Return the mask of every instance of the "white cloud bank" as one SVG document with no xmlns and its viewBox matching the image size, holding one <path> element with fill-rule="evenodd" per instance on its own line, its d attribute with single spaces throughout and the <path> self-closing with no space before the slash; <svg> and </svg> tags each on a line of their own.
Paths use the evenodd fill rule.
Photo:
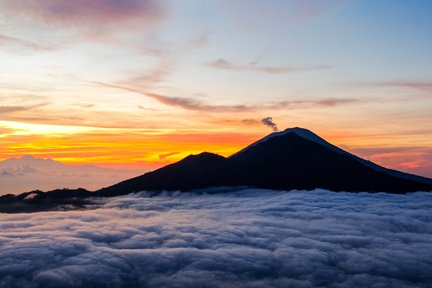
<svg viewBox="0 0 432 288">
<path fill-rule="evenodd" d="M 335 193 L 322 190 L 284 193 L 264 190 L 244 190 L 222 194 L 204 195 L 174 193 L 148 198 L 141 194 L 110 199 L 97 209 L 84 211 L 50 212 L 27 214 L 0 214 L 0 287 L 247 287 L 432 287 L 432 193 L 413 193 L 408 195 Z"/>
</svg>

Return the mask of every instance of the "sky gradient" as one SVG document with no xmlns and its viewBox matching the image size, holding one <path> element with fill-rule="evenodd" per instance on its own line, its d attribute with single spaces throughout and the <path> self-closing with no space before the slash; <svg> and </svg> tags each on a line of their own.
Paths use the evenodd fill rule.
<svg viewBox="0 0 432 288">
<path fill-rule="evenodd" d="M 271 116 L 279 129 L 297 126 L 308 128 L 335 145 L 387 167 L 432 177 L 432 1 L 424 0 L 361 0 L 260 1 L 256 0 L 218 1 L 184 0 L 180 1 L 132 0 L 76 0 L 0 1 L 0 160 L 27 155 L 52 158 L 69 164 L 97 164 L 105 167 L 152 169 L 178 160 L 190 154 L 208 151 L 227 156 L 271 132 L 260 120 Z"/>
</svg>

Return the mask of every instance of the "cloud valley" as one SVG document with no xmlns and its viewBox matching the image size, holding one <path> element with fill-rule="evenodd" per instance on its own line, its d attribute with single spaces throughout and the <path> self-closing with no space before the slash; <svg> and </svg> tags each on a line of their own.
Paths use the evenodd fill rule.
<svg viewBox="0 0 432 288">
<path fill-rule="evenodd" d="M 432 214 L 432 194 L 419 192 L 406 195 L 337 193 L 322 190 L 285 192 L 253 189 L 245 189 L 219 194 L 167 193 L 153 197 L 145 192 L 104 200 L 96 200 L 96 209 L 18 214 L 2 214 L 0 222 L 0 287 L 254 287 L 414 287 L 430 287 L 432 283 Z"/>
</svg>

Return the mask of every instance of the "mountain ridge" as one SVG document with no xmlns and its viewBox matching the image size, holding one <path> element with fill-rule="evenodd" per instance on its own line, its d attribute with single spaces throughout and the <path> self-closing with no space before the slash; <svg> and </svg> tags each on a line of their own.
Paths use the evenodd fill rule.
<svg viewBox="0 0 432 288">
<path fill-rule="evenodd" d="M 356 192 L 361 191 L 403 193 L 421 190 L 432 190 L 432 180 L 427 178 L 381 167 L 374 163 L 363 159 L 331 144 L 311 131 L 303 128 L 295 127 L 279 132 L 272 133 L 226 158 L 218 155 L 205 152 L 198 155 L 191 155 L 180 161 L 146 174 L 119 183 L 96 191 L 97 195 L 121 195 L 132 191 L 147 190 L 178 190 L 185 191 L 214 186 L 250 186 L 260 188 L 280 189 L 285 190 L 322 188 L 337 191 L 343 191 Z M 199 167 L 198 172 L 183 164 L 193 161 Z M 220 159 L 217 164 L 206 162 L 208 158 Z M 214 166 L 209 172 L 208 166 Z M 212 174 L 203 176 L 204 172 Z M 183 179 L 178 179 L 180 174 Z"/>
<path fill-rule="evenodd" d="M 432 191 L 432 179 L 385 168 L 350 153 L 331 144 L 311 131 L 303 128 L 296 127 L 270 134 L 228 157 L 224 157 L 210 152 L 203 152 L 197 155 L 190 155 L 177 162 L 144 174 L 92 192 L 85 190 L 73 190 L 69 195 L 66 189 L 50 191 L 45 193 L 38 191 L 28 199 L 28 194 L 21 196 L 8 195 L 8 197 L 0 197 L 0 212 L 2 204 L 17 201 L 38 205 L 39 202 L 50 201 L 55 202 L 68 197 L 78 198 L 97 197 L 112 197 L 142 191 L 187 191 L 202 190 L 211 187 L 250 187 L 280 190 L 311 190 L 319 188 L 335 191 L 358 192 L 376 192 L 405 193 L 419 191 Z M 64 205 L 63 199 L 60 203 Z"/>
<path fill-rule="evenodd" d="M 277 137 L 286 135 L 289 133 L 294 133 L 299 136 L 322 145 L 336 152 L 348 155 L 352 157 L 361 163 L 369 167 L 381 172 L 386 172 L 392 174 L 393 176 L 400 177 L 411 180 L 423 182 L 428 184 L 432 184 L 432 179 L 425 177 L 392 169 L 381 166 L 369 160 L 364 159 L 360 157 L 342 149 L 330 143 L 316 134 L 309 130 L 304 128 L 298 127 L 294 127 L 292 128 L 288 128 L 282 131 L 272 133 L 259 140 L 239 151 L 228 157 L 232 157 L 250 148 L 259 143 L 262 143 L 273 137 Z"/>
</svg>

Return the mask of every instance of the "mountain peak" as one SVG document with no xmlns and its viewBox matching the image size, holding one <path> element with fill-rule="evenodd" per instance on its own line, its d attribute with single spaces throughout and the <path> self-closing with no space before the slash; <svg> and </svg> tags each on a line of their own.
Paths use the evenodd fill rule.
<svg viewBox="0 0 432 288">
<path fill-rule="evenodd" d="M 235 156 L 248 150 L 253 147 L 266 142 L 270 139 L 276 137 L 280 137 L 285 136 L 292 133 L 307 140 L 323 145 L 329 148 L 332 147 L 333 149 L 333 145 L 332 145 L 311 131 L 305 128 L 297 127 L 292 127 L 279 132 L 274 132 L 268 135 L 254 143 L 250 145 L 238 152 L 232 155 L 231 156 L 231 157 L 235 157 Z"/>
<path fill-rule="evenodd" d="M 294 127 L 292 128 L 288 128 L 283 131 L 270 134 L 269 136 L 273 137 L 278 136 L 282 136 L 286 135 L 290 133 L 294 133 L 301 137 L 302 137 L 311 141 L 318 142 L 326 141 L 311 131 L 307 129 L 299 127 Z"/>
<path fill-rule="evenodd" d="M 15 159 L 25 161 L 37 161 L 52 162 L 56 162 L 56 161 L 50 158 L 42 158 L 36 157 L 32 155 L 24 155 L 19 158 L 12 158 L 10 159 Z"/>
<path fill-rule="evenodd" d="M 32 160 L 37 158 L 31 155 L 23 155 L 23 156 L 18 159 L 25 160 Z"/>
</svg>

